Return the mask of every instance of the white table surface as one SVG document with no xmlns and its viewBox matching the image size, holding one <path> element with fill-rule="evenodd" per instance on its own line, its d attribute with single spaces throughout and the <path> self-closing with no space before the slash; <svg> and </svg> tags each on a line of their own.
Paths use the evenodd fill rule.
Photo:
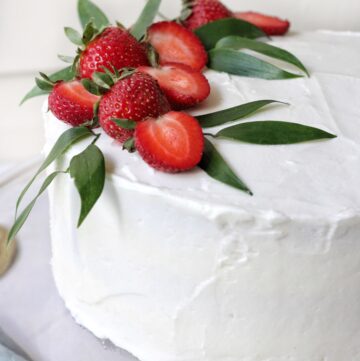
<svg viewBox="0 0 360 361">
<path fill-rule="evenodd" d="M 64 305 L 56 290 L 50 267 L 51 260 L 47 196 L 43 196 L 39 201 L 29 219 L 17 238 L 18 246 L 18 251 L 16 259 L 9 271 L 0 280 L 0 329 L 34 361 L 137 361 L 132 356 L 107 342 L 99 340 L 88 331 L 76 324 Z M 3 163 L 0 167 L 0 225 L 7 227 L 11 225 L 16 198 L 35 168 L 31 169 L 27 163 L 24 168 L 20 168 L 20 175 L 13 171 L 10 163 Z M 34 186 L 34 190 L 38 189 L 39 181 Z M 3 181 L 10 178 L 8 182 Z"/>
</svg>

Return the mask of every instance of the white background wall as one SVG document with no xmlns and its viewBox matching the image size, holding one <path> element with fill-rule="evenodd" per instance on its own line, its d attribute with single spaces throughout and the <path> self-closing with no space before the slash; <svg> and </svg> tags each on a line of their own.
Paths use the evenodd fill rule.
<svg viewBox="0 0 360 361">
<path fill-rule="evenodd" d="M 13 160 L 22 159 L 37 154 L 40 150 L 43 142 L 42 125 L 40 110 L 43 99 L 31 100 L 19 109 L 18 104 L 22 96 L 33 85 L 33 78 L 38 70 L 49 72 L 62 65 L 56 57 L 58 53 L 72 55 L 73 48 L 62 33 L 65 25 L 80 28 L 76 12 L 76 0 L 0 0 L 0 47 L 1 51 L 0 62 L 0 160 Z M 233 10 L 245 11 L 250 10 L 261 11 L 287 18 L 292 22 L 292 31 L 316 29 L 325 29 L 360 31 L 360 0 L 223 0 Z M 144 4 L 144 0 L 94 0 L 108 15 L 111 20 L 118 20 L 125 25 L 130 25 L 136 18 Z M 180 6 L 180 0 L 163 0 L 161 11 L 170 17 L 175 17 L 178 13 Z"/>
</svg>

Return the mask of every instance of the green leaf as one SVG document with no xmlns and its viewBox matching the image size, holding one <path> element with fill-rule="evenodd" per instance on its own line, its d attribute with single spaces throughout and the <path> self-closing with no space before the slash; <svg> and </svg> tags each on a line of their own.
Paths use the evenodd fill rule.
<svg viewBox="0 0 360 361">
<path fill-rule="evenodd" d="M 267 36 L 263 31 L 254 25 L 248 22 L 239 19 L 231 18 L 225 18 L 227 19 L 222 19 L 211 22 L 195 30 L 195 34 L 199 37 L 206 49 L 207 50 L 214 48 L 219 40 L 225 37 L 233 35 L 239 36 L 252 39 Z"/>
<path fill-rule="evenodd" d="M 53 89 L 54 85 L 52 82 L 47 81 L 43 79 L 35 78 L 35 80 L 37 87 L 41 89 L 43 91 L 49 93 Z"/>
<path fill-rule="evenodd" d="M 15 217 L 16 217 L 19 206 L 24 196 L 39 174 L 44 170 L 54 161 L 65 152 L 68 148 L 79 140 L 94 134 L 86 127 L 77 127 L 75 128 L 71 128 L 62 133 L 55 144 L 42 164 L 34 176 L 30 181 L 25 187 L 21 193 L 17 201 L 16 206 Z"/>
<path fill-rule="evenodd" d="M 258 41 L 237 36 L 229 36 L 224 38 L 220 39 L 216 45 L 216 48 L 230 48 L 235 50 L 242 49 L 248 49 L 262 54 L 271 57 L 291 64 L 295 66 L 309 75 L 308 71 L 299 59 L 289 52 L 285 50 L 268 44 L 263 42 Z"/>
<path fill-rule="evenodd" d="M 81 80 L 82 85 L 84 86 L 86 90 L 95 95 L 97 95 L 99 96 L 103 94 L 100 87 L 91 80 L 87 78 L 85 78 Z"/>
<path fill-rule="evenodd" d="M 81 46 L 83 46 L 84 45 L 81 34 L 77 31 L 74 29 L 69 27 L 65 27 L 64 30 L 65 33 L 69 40 L 76 45 Z"/>
<path fill-rule="evenodd" d="M 132 137 L 128 139 L 123 143 L 123 150 L 127 150 L 130 153 L 134 153 L 136 150 L 135 143 L 135 139 Z"/>
<path fill-rule="evenodd" d="M 58 54 L 58 58 L 62 61 L 68 63 L 73 64 L 75 59 L 74 57 L 62 55 L 60 54 Z"/>
<path fill-rule="evenodd" d="M 94 72 L 92 76 L 92 78 L 96 85 L 97 85 L 105 89 L 110 89 L 113 84 L 114 86 L 114 82 L 111 76 L 105 73 L 98 72 Z"/>
<path fill-rule="evenodd" d="M 104 157 L 100 149 L 96 145 L 91 144 L 81 153 L 73 157 L 70 163 L 70 175 L 74 180 L 81 199 L 81 209 L 78 224 L 79 228 L 99 198 L 103 190 L 105 181 L 105 162 Z"/>
<path fill-rule="evenodd" d="M 207 128 L 216 126 L 224 124 L 231 121 L 235 121 L 246 117 L 252 114 L 258 110 L 269 104 L 273 103 L 288 104 L 286 103 L 274 100 L 257 100 L 259 101 L 254 101 L 220 111 L 212 113 L 196 116 L 196 118 L 199 122 L 202 128 Z"/>
<path fill-rule="evenodd" d="M 136 122 L 132 120 L 128 119 L 125 119 L 111 118 L 112 121 L 120 127 L 124 129 L 135 129 L 136 127 Z"/>
<path fill-rule="evenodd" d="M 74 78 L 75 74 L 71 66 L 65 68 L 50 75 L 50 79 L 54 82 L 62 80 L 67 81 L 71 80 Z M 20 105 L 24 103 L 27 100 L 34 97 L 42 95 L 48 94 L 48 91 L 41 90 L 37 85 L 31 89 L 25 96 L 21 101 Z"/>
<path fill-rule="evenodd" d="M 209 68 L 219 71 L 227 72 L 228 73 L 247 77 L 251 77 L 271 80 L 282 79 L 289 79 L 302 77 L 301 75 L 290 73 L 283 70 L 273 65 L 251 55 L 230 49 L 222 48 L 218 48 L 210 51 L 209 54 Z"/>
<path fill-rule="evenodd" d="M 87 45 L 94 37 L 97 33 L 97 29 L 95 29 L 92 21 L 91 21 L 87 24 L 86 25 L 82 36 L 82 40 L 83 44 Z"/>
<path fill-rule="evenodd" d="M 59 171 L 55 171 L 48 176 L 43 183 L 37 195 L 36 196 L 21 213 L 16 219 L 8 234 L 8 243 L 9 243 L 13 240 L 24 224 L 27 219 L 37 200 L 40 196 L 42 194 L 55 178 L 58 174 L 62 173 L 66 173 L 67 172 Z"/>
<path fill-rule="evenodd" d="M 205 138 L 205 144 L 203 156 L 198 166 L 205 171 L 209 176 L 223 183 L 245 192 L 252 196 L 252 193 L 243 181 L 237 176 L 224 159 L 209 140 Z"/>
<path fill-rule="evenodd" d="M 138 40 L 140 40 L 145 34 L 147 29 L 153 22 L 156 16 L 160 6 L 161 0 L 148 0 L 143 10 L 135 24 L 134 24 L 130 30 L 131 34 Z"/>
<path fill-rule="evenodd" d="M 257 121 L 251 122 L 243 123 L 230 127 L 221 130 L 214 136 L 224 138 L 231 139 L 243 142 L 264 145 L 276 145 L 291 144 L 314 140 L 335 138 L 337 136 L 320 129 L 295 123 L 280 121 Z"/>
<path fill-rule="evenodd" d="M 159 66 L 159 55 L 153 46 L 149 43 L 147 45 L 147 55 L 150 65 L 155 68 Z"/>
<path fill-rule="evenodd" d="M 98 29 L 100 29 L 110 24 L 109 20 L 108 19 L 105 14 L 101 11 L 99 7 L 89 0 L 78 0 L 78 12 L 79 18 L 83 28 L 85 28 L 88 23 L 92 20 L 94 24 L 94 26 Z"/>
</svg>

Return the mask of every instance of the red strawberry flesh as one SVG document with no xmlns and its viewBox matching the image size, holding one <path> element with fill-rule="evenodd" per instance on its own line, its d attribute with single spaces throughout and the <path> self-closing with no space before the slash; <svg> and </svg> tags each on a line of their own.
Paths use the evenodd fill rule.
<svg viewBox="0 0 360 361">
<path fill-rule="evenodd" d="M 155 78 L 164 92 L 173 108 L 174 109 L 183 109 L 191 107 L 205 100 L 210 95 L 210 86 L 208 81 L 202 73 L 194 70 L 187 66 L 182 64 L 168 64 L 158 68 L 146 67 L 139 67 L 138 70 L 146 73 Z"/>
<path fill-rule="evenodd" d="M 290 21 L 280 19 L 280 18 L 263 14 L 254 12 L 238 12 L 233 14 L 235 17 L 249 22 L 263 30 L 267 35 L 284 35 L 288 30 L 290 26 Z"/>
<path fill-rule="evenodd" d="M 73 126 L 78 126 L 93 119 L 93 109 L 94 105 L 100 98 L 86 90 L 80 81 L 74 80 L 75 81 L 57 83 L 49 96 L 48 102 L 49 108 L 57 118 Z"/>
<path fill-rule="evenodd" d="M 163 65 L 167 63 L 179 63 L 187 65 L 195 70 L 202 70 L 207 62 L 207 54 L 202 44 L 195 34 L 176 22 L 171 22 L 165 21 L 163 22 L 155 23 L 148 29 L 148 37 L 149 41 L 158 53 L 159 55 L 160 64 Z"/>
<path fill-rule="evenodd" d="M 143 159 L 146 162 L 155 169 L 167 172 L 176 172 L 185 171 L 194 168 L 200 161 L 202 156 L 204 145 L 204 139 L 201 127 L 195 118 L 185 113 L 177 112 L 172 111 L 158 118 L 151 118 L 139 123 L 136 128 L 135 133 L 135 142 L 136 148 Z"/>
</svg>

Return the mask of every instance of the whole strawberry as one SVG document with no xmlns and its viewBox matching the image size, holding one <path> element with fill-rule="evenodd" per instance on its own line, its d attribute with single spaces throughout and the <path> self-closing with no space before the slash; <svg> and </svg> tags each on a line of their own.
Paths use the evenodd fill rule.
<svg viewBox="0 0 360 361">
<path fill-rule="evenodd" d="M 109 136 L 120 142 L 124 142 L 130 138 L 133 133 L 133 129 L 126 129 L 116 124 L 113 119 L 124 119 L 138 122 L 148 117 L 156 117 L 170 111 L 170 106 L 166 97 L 161 90 L 157 82 L 150 75 L 139 72 L 134 72 L 129 75 L 117 81 L 105 95 L 101 99 L 98 112 L 99 122 L 101 126 Z"/>
<path fill-rule="evenodd" d="M 131 67 L 135 68 L 144 65 L 149 65 L 145 48 L 126 30 L 119 27 L 108 27 L 87 44 L 85 48 L 80 55 L 78 71 L 81 78 L 90 78 L 94 72 L 104 72 L 103 67 L 109 68 L 112 66 L 118 69 L 126 67 Z"/>
<path fill-rule="evenodd" d="M 183 22 L 185 26 L 190 30 L 194 30 L 210 22 L 224 18 L 232 17 L 232 12 L 224 5 L 220 1 L 216 0 L 184 0 L 183 16 L 185 18 Z"/>
<path fill-rule="evenodd" d="M 56 117 L 64 122 L 73 126 L 79 126 L 92 120 L 94 116 L 94 105 L 100 98 L 100 97 L 90 93 L 84 87 L 81 82 L 77 80 L 75 80 L 68 82 L 60 82 L 55 84 L 50 94 L 49 93 L 48 104 L 49 108 Z"/>
</svg>

